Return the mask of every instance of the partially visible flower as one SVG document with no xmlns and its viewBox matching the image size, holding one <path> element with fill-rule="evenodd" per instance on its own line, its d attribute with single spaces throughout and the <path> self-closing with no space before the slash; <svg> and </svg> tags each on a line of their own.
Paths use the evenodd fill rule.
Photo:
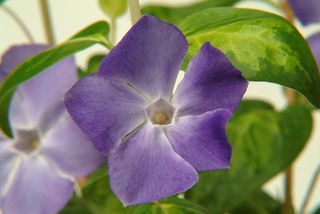
<svg viewBox="0 0 320 214">
<path fill-rule="evenodd" d="M 19 87 L 14 96 L 10 110 L 10 118 L 15 138 L 9 139 L 0 133 L 0 209 L 6 214 L 39 214 L 56 213 L 64 206 L 73 193 L 75 179 L 86 175 L 103 163 L 104 159 L 92 146 L 86 137 L 70 118 L 63 105 L 63 94 L 77 81 L 75 61 L 71 57 L 54 65 L 39 75 Z M 42 45 L 23 45 L 13 47 L 4 54 L 0 68 L 1 76 L 6 76 L 18 64 L 25 59 L 49 47 Z"/>
<path fill-rule="evenodd" d="M 296 16 L 301 22 L 304 25 L 320 22 L 320 1 L 318 0 L 289 0 L 289 4 L 290 4 Z"/>
<path fill-rule="evenodd" d="M 96 148 L 108 157 L 109 172 L 111 188 L 124 205 L 130 205 L 154 201 L 175 194 L 185 191 L 195 184 L 198 179 L 197 171 L 224 169 L 230 167 L 231 147 L 228 142 L 225 130 L 225 126 L 242 97 L 247 87 L 247 82 L 240 73 L 219 50 L 206 43 L 190 63 L 184 78 L 178 87 L 176 93 L 172 95 L 173 89 L 180 66 L 187 51 L 187 41 L 181 32 L 174 26 L 150 16 L 144 16 L 131 29 L 122 40 L 104 59 L 97 75 L 88 76 L 79 81 L 66 95 L 65 103 L 70 114 L 75 121 L 91 140 Z"/>
<path fill-rule="evenodd" d="M 307 39 L 308 42 L 314 55 L 316 60 L 318 64 L 319 69 L 320 67 L 320 32 L 319 32 L 315 34 L 314 34 L 308 38 Z"/>
</svg>

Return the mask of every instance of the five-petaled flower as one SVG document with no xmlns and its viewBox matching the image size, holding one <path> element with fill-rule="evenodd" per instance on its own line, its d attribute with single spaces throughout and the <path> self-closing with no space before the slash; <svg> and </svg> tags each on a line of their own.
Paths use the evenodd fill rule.
<svg viewBox="0 0 320 214">
<path fill-rule="evenodd" d="M 86 77 L 79 81 L 66 95 L 65 102 L 67 109 L 74 120 L 90 139 L 98 150 L 108 157 L 108 168 L 112 190 L 125 205 L 130 205 L 154 201 L 175 194 L 186 191 L 198 181 L 197 171 L 224 169 L 230 167 L 231 147 L 228 142 L 225 130 L 225 126 L 242 97 L 247 87 L 247 82 L 240 73 L 219 50 L 206 43 L 202 47 L 198 54 L 191 60 L 184 78 L 173 95 L 173 89 L 180 66 L 187 51 L 187 41 L 181 32 L 174 26 L 150 16 L 144 16 L 132 28 L 119 43 L 105 58 L 100 66 L 98 74 Z"/>
<path fill-rule="evenodd" d="M 105 158 L 96 151 L 88 139 L 72 120 L 66 111 L 63 102 L 64 93 L 77 81 L 76 67 L 74 59 L 70 57 L 56 64 L 34 78 L 20 86 L 14 95 L 10 110 L 10 118 L 15 138 L 9 139 L 0 133 L 0 209 L 6 214 L 19 214 L 23 213 L 44 214 L 56 213 L 67 203 L 73 192 L 75 179 L 86 175 L 103 163 Z M 8 50 L 3 57 L 0 67 L 0 79 L 5 76 L 18 64 L 25 59 L 47 48 L 45 45 L 24 45 L 22 46 L 15 46 Z"/>
</svg>

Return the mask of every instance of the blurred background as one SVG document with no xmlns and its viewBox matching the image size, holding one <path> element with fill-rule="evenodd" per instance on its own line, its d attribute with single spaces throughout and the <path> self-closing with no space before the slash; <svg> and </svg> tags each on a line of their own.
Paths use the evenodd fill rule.
<svg viewBox="0 0 320 214">
<path fill-rule="evenodd" d="M 99 7 L 97 0 L 69 0 L 65 1 L 61 0 L 49 0 L 50 11 L 54 29 L 54 35 L 57 43 L 62 42 L 84 27 L 98 20 L 107 19 Z M 295 207 L 300 208 L 301 205 L 311 179 L 319 163 L 320 158 L 320 113 L 319 111 L 314 114 L 314 128 L 312 136 L 304 150 L 299 156 L 294 164 L 294 173 L 293 200 Z M 4 3 L 19 16 L 28 27 L 32 35 L 37 43 L 45 43 L 45 38 L 38 0 L 8 0 Z M 282 88 L 275 84 L 259 82 L 251 82 L 245 96 L 247 98 L 256 98 L 265 100 L 271 103 L 279 110 L 286 106 L 286 99 Z M 11 45 L 17 44 L 28 43 L 27 39 L 21 30 L 9 16 L 2 10 L 0 10 L 0 52 L 2 53 L 8 49 Z M 282 172 L 264 185 L 264 189 L 276 198 L 281 199 L 284 197 L 284 177 Z M 117 20 L 116 40 L 119 41 L 131 26 L 130 16 L 127 12 Z M 250 8 L 255 8 L 264 10 L 282 15 L 281 12 L 260 1 L 249 0 L 236 4 L 237 7 Z M 86 66 L 89 57 L 96 53 L 102 53 L 106 50 L 98 46 L 94 46 L 76 55 L 77 63 L 81 66 Z M 193 2 L 198 2 L 195 0 L 140 0 L 140 5 L 150 5 L 154 4 L 171 5 L 186 5 Z M 318 205 L 320 204 L 320 180 L 307 209 L 308 213 Z M 297 22 L 298 28 L 303 35 L 307 36 L 320 29 L 320 25 L 312 25 L 304 28 Z M 180 71 L 179 80 L 184 76 Z"/>
</svg>

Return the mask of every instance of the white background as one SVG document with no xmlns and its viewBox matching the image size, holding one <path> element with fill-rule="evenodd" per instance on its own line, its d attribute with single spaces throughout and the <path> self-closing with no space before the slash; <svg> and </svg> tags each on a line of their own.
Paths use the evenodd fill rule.
<svg viewBox="0 0 320 214">
<path fill-rule="evenodd" d="M 63 41 L 82 28 L 98 20 L 107 19 L 98 7 L 97 0 L 49 0 L 53 22 L 55 38 L 58 43 Z M 313 174 L 320 160 L 320 112 L 314 114 L 314 128 L 312 136 L 309 142 L 294 164 L 294 206 L 299 209 Z M 45 43 L 45 38 L 39 9 L 38 0 L 8 0 L 5 4 L 17 13 L 28 26 L 37 43 Z M 287 103 L 280 86 L 274 84 L 261 82 L 259 83 L 250 83 L 248 90 L 245 96 L 247 98 L 257 98 L 272 102 L 277 109 L 282 109 Z M 0 53 L 2 53 L 12 45 L 17 44 L 28 43 L 26 38 L 11 18 L 0 9 Z M 283 176 L 281 173 L 263 187 L 277 198 L 283 198 Z M 130 27 L 130 15 L 127 13 L 118 19 L 117 40 L 120 40 Z M 79 65 L 85 65 L 88 57 L 93 53 L 104 52 L 103 48 L 96 46 L 77 54 L 77 61 Z M 161 2 L 171 5 L 186 4 L 192 2 L 192 0 L 177 0 L 173 1 L 167 0 L 140 0 L 142 5 Z M 318 181 L 317 189 L 314 194 L 308 209 L 309 214 L 315 207 L 320 205 L 320 182 Z M 272 11 L 269 7 L 261 3 L 256 3 L 252 0 L 238 5 L 240 7 L 246 7 L 259 8 Z M 320 28 L 319 26 L 313 26 L 306 29 L 300 29 L 304 35 L 308 35 L 316 30 Z"/>
</svg>

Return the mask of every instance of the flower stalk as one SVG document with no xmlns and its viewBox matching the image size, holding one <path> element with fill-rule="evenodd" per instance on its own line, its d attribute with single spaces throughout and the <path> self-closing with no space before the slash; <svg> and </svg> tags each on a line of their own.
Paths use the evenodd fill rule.
<svg viewBox="0 0 320 214">
<path fill-rule="evenodd" d="M 24 34 L 27 38 L 30 43 L 34 43 L 34 40 L 30 32 L 27 27 L 14 11 L 9 8 L 9 7 L 2 5 L 0 8 L 2 8 L 2 10 L 10 16 L 13 20 L 20 28 Z"/>
<path fill-rule="evenodd" d="M 141 15 L 140 9 L 139 0 L 130 0 L 128 1 L 129 7 L 131 18 L 132 25 L 133 24 L 135 24 L 139 19 Z"/>
<path fill-rule="evenodd" d="M 55 41 L 53 33 L 52 23 L 49 10 L 49 6 L 47 0 L 39 0 L 40 8 L 42 16 L 45 33 L 47 42 L 52 45 L 53 43 L 54 45 Z"/>
<path fill-rule="evenodd" d="M 314 192 L 316 185 L 319 180 L 320 176 L 320 164 L 317 168 L 317 169 L 313 177 L 312 178 L 311 183 L 309 187 L 304 200 L 302 205 L 300 213 L 306 213 L 306 209 Z"/>
</svg>

